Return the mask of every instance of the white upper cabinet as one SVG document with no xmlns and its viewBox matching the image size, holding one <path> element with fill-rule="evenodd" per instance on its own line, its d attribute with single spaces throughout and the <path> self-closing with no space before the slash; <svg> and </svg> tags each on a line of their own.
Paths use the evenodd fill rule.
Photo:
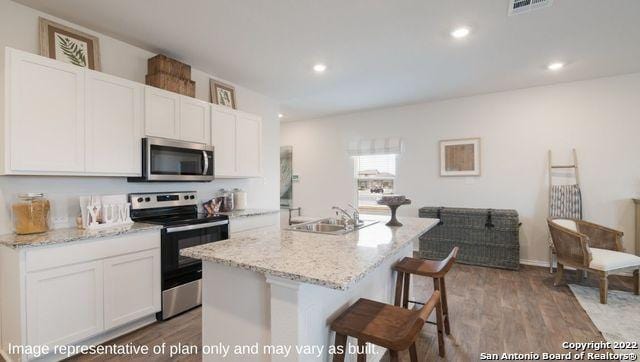
<svg viewBox="0 0 640 362">
<path fill-rule="evenodd" d="M 236 130 L 236 150 L 237 154 L 236 158 L 238 175 L 244 177 L 257 177 L 262 175 L 261 162 L 262 135 L 261 126 L 261 118 L 246 113 L 240 112 L 237 117 Z"/>
<path fill-rule="evenodd" d="M 231 109 L 217 106 L 212 106 L 212 144 L 214 147 L 214 168 L 216 177 L 233 177 L 237 176 L 236 161 L 236 112 Z"/>
<path fill-rule="evenodd" d="M 86 109 L 86 171 L 92 173 L 99 173 L 112 175 L 139 176 L 141 172 L 141 144 L 143 120 L 143 98 L 144 86 L 138 83 L 110 76 L 100 72 L 88 71 L 86 79 L 87 90 Z"/>
<path fill-rule="evenodd" d="M 145 134 L 149 136 L 161 137 L 173 139 L 179 139 L 180 131 L 180 95 L 175 93 L 163 90 L 155 87 L 147 86 L 145 92 Z"/>
<path fill-rule="evenodd" d="M 210 104 L 190 97 L 182 96 L 180 98 L 180 126 L 179 139 L 186 141 L 210 144 L 210 137 L 211 133 L 210 129 L 211 125 L 211 115 Z"/>
<path fill-rule="evenodd" d="M 4 134 L 4 142 L 0 142 L 0 169 L 4 174 L 27 175 L 114 176 L 141 176 L 141 140 L 145 135 L 213 145 L 215 149 L 215 177 L 237 178 L 258 177 L 262 176 L 262 122 L 260 117 L 171 92 L 7 47 L 5 57 L 5 116 L 0 121 L 0 135 Z"/>
<path fill-rule="evenodd" d="M 260 117 L 220 106 L 212 105 L 212 143 L 215 148 L 215 171 L 216 177 L 225 178 L 237 178 L 260 177 L 262 173 L 262 123 Z"/>
<path fill-rule="evenodd" d="M 84 172 L 85 108 L 85 74 L 82 68 L 35 55 L 11 49 L 6 49 L 6 70 L 5 79 L 7 83 L 5 127 L 5 173 L 52 174 L 79 173 Z"/>
</svg>

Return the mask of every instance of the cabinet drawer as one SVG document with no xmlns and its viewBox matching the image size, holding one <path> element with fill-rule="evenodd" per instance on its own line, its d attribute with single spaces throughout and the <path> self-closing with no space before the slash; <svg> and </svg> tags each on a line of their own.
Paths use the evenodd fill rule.
<svg viewBox="0 0 640 362">
<path fill-rule="evenodd" d="M 43 247 L 35 248 L 26 252 L 26 271 L 31 272 L 60 266 L 73 264 L 111 257 L 160 247 L 160 230 L 144 231 L 111 238 L 105 238 L 92 241 L 82 241 L 70 243 L 63 243 L 47 247 Z"/>
</svg>

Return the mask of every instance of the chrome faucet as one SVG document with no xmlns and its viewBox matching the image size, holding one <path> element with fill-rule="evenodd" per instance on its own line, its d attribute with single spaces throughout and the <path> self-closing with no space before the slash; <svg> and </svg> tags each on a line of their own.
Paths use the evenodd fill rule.
<svg viewBox="0 0 640 362">
<path fill-rule="evenodd" d="M 353 211 L 353 215 L 354 223 L 355 225 L 359 225 L 361 222 L 360 217 L 359 210 L 351 204 L 349 202 L 348 207 L 351 208 Z"/>
<path fill-rule="evenodd" d="M 333 206 L 331 209 L 336 210 L 336 214 L 341 213 L 348 218 L 355 227 L 361 223 L 358 210 L 350 204 L 348 206 L 354 210 L 353 215 L 351 215 L 344 209 L 338 206 Z"/>
</svg>

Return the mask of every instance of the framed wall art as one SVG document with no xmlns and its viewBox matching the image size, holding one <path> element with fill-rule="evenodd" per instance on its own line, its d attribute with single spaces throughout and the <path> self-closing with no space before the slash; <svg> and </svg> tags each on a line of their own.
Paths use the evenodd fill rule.
<svg viewBox="0 0 640 362">
<path fill-rule="evenodd" d="M 235 91 L 234 87 L 217 81 L 211 78 L 210 83 L 211 97 L 212 103 L 218 104 L 224 106 L 236 109 L 236 104 Z"/>
<path fill-rule="evenodd" d="M 85 33 L 40 17 L 39 22 L 40 51 L 41 55 L 64 62 L 87 68 L 100 71 L 99 41 L 97 37 Z"/>
<path fill-rule="evenodd" d="M 480 176 L 480 138 L 470 138 L 466 139 L 444 140 L 440 141 L 440 176 Z"/>
</svg>

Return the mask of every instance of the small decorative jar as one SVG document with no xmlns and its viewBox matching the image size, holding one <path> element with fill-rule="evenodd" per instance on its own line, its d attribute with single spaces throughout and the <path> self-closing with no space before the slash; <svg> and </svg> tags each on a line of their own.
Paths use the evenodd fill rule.
<svg viewBox="0 0 640 362">
<path fill-rule="evenodd" d="M 226 212 L 230 212 L 234 210 L 234 192 L 225 190 L 223 193 L 224 200 L 222 205 L 221 207 L 221 211 Z"/>
<path fill-rule="evenodd" d="M 16 201 L 12 205 L 12 218 L 16 234 L 23 235 L 47 232 L 49 229 L 50 203 L 43 193 L 24 193 L 18 195 Z"/>
<path fill-rule="evenodd" d="M 234 199 L 234 210 L 242 210 L 246 209 L 247 205 L 247 192 L 244 191 L 238 188 L 233 189 Z"/>
</svg>

